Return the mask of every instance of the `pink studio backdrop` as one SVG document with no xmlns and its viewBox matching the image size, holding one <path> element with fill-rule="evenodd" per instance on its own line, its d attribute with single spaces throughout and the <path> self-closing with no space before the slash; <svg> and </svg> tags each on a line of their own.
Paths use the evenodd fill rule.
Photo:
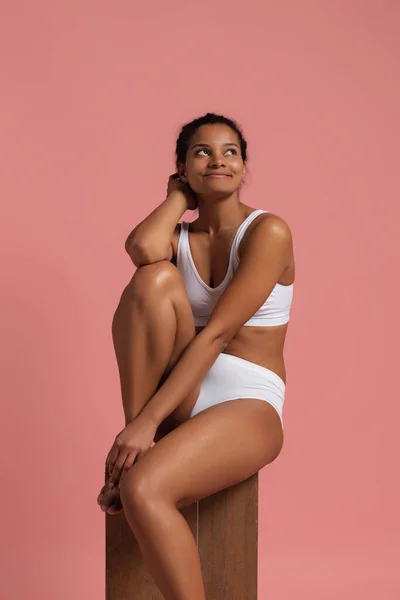
<svg viewBox="0 0 400 600">
<path fill-rule="evenodd" d="M 2 417 L 1 450 L 3 484 L 0 572 L 1 596 L 15 600 L 104 598 L 105 518 L 95 502 L 102 483 L 105 456 L 124 421 L 111 335 L 111 317 L 134 268 L 123 248 L 127 233 L 165 197 L 167 179 L 173 168 L 175 138 L 182 123 L 208 111 L 221 112 L 241 122 L 249 143 L 249 179 L 242 198 L 245 203 L 281 214 L 291 226 L 295 244 L 297 272 L 293 309 L 286 344 L 287 392 L 285 407 L 285 447 L 277 460 L 261 471 L 259 525 L 259 600 L 392 600 L 400 598 L 398 444 L 398 375 L 399 291 L 398 280 L 399 180 L 399 94 L 400 4 L 389 0 L 246 2 L 215 3 L 42 0 L 32 3 L 20 0 L 1 4 L 0 64 L 2 279 L 1 310 Z"/>
</svg>

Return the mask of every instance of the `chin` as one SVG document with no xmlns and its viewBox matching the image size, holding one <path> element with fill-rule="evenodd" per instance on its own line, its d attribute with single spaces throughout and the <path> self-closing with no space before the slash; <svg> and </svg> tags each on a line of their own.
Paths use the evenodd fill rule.
<svg viewBox="0 0 400 600">
<path fill-rule="evenodd" d="M 228 195 L 234 194 L 238 189 L 237 182 L 233 183 L 233 178 L 226 179 L 210 178 L 211 179 L 206 178 L 200 182 L 198 181 L 191 186 L 192 190 L 201 196 L 212 196 L 217 197 L 222 194 L 224 197 Z"/>
<path fill-rule="evenodd" d="M 200 191 L 200 195 L 206 202 L 208 198 L 212 202 L 216 202 L 223 201 L 233 196 L 237 189 L 222 189 L 224 188 L 217 189 L 213 189 L 207 188 L 209 189 L 203 189 L 201 193 Z"/>
</svg>

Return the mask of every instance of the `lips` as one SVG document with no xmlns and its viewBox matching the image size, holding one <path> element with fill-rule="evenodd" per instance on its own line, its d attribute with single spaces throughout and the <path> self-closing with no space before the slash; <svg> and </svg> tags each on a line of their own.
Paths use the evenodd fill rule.
<svg viewBox="0 0 400 600">
<path fill-rule="evenodd" d="M 222 173 L 209 173 L 211 174 L 206 174 L 206 177 L 217 177 L 215 178 L 231 177 L 231 175 L 230 174 Z"/>
</svg>

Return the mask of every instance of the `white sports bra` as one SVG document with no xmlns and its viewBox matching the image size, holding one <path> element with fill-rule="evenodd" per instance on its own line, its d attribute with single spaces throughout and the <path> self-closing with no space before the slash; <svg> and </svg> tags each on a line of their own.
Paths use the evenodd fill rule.
<svg viewBox="0 0 400 600">
<path fill-rule="evenodd" d="M 183 221 L 178 241 L 177 254 L 177 267 L 183 276 L 188 296 L 194 317 L 195 326 L 205 326 L 218 300 L 232 278 L 239 264 L 238 248 L 248 226 L 257 216 L 268 211 L 260 209 L 254 211 L 242 222 L 237 231 L 231 247 L 228 268 L 224 280 L 215 289 L 208 286 L 201 278 L 196 268 L 191 254 L 188 235 L 189 223 Z M 271 293 L 260 308 L 244 325 L 249 326 L 273 326 L 288 323 L 293 294 L 293 284 L 285 285 L 277 283 Z"/>
</svg>

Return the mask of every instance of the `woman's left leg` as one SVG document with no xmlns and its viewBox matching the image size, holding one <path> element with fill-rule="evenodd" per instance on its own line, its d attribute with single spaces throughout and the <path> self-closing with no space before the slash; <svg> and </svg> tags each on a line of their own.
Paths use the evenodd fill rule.
<svg viewBox="0 0 400 600">
<path fill-rule="evenodd" d="M 137 540 L 144 559 L 157 585 L 167 600 L 205 600 L 199 556 L 194 538 L 186 521 L 178 509 L 247 479 L 277 457 L 283 445 L 283 433 L 280 419 L 274 408 L 267 402 L 257 399 L 228 400 L 208 408 L 179 426 L 146 452 L 128 472 L 120 486 L 121 498 L 127 520 Z"/>
</svg>

